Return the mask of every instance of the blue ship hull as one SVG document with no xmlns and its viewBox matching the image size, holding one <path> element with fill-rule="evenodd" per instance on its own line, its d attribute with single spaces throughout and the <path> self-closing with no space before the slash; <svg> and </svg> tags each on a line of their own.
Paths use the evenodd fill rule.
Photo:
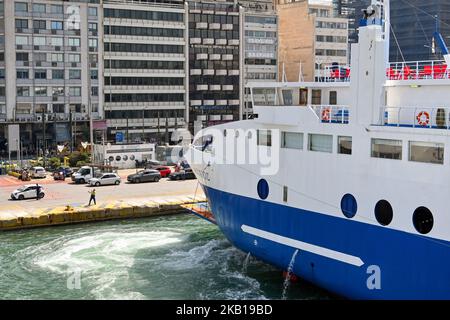
<svg viewBox="0 0 450 320">
<path fill-rule="evenodd" d="M 450 257 L 449 242 L 439 240 L 382 227 L 281 205 L 228 193 L 204 186 L 204 190 L 218 225 L 227 238 L 238 248 L 285 271 L 291 260 L 296 248 L 244 232 L 242 226 L 248 226 L 299 241 L 361 258 L 363 264 L 358 266 L 300 249 L 294 262 L 293 269 L 294 274 L 334 293 L 353 299 L 450 299 Z M 379 282 L 373 279 L 374 266 L 379 269 Z M 374 288 L 373 283 L 379 283 Z"/>
</svg>

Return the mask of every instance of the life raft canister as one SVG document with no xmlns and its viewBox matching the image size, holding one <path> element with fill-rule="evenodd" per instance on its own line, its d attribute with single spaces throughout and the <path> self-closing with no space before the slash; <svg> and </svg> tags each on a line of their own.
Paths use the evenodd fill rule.
<svg viewBox="0 0 450 320">
<path fill-rule="evenodd" d="M 330 121 L 330 109 L 328 108 L 324 109 L 323 109 L 321 114 L 322 118 L 322 121 Z"/>
<path fill-rule="evenodd" d="M 430 121 L 430 117 L 429 113 L 425 111 L 421 111 L 417 116 L 417 120 L 419 125 L 421 126 L 425 126 L 429 125 Z"/>
</svg>

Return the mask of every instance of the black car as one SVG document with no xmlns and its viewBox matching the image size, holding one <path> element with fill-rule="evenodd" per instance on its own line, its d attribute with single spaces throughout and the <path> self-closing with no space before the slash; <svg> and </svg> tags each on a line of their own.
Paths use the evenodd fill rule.
<svg viewBox="0 0 450 320">
<path fill-rule="evenodd" d="M 54 171 L 54 173 L 58 173 L 63 172 L 65 176 L 65 177 L 69 177 L 72 176 L 73 172 L 73 171 L 70 167 L 66 167 L 62 166 L 60 167 Z"/>
<path fill-rule="evenodd" d="M 169 176 L 169 179 L 172 180 L 183 180 L 196 179 L 196 177 L 194 173 L 191 169 L 188 170 L 171 173 Z"/>
<path fill-rule="evenodd" d="M 161 175 L 159 171 L 155 170 L 141 170 L 135 174 L 129 175 L 127 178 L 128 182 L 132 183 L 151 182 L 157 182 L 161 179 Z"/>
</svg>

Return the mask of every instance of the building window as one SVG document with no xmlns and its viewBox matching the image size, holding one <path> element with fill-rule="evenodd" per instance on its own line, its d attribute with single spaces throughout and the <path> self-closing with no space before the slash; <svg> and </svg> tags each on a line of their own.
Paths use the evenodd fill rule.
<svg viewBox="0 0 450 320">
<path fill-rule="evenodd" d="M 400 160 L 402 159 L 402 141 L 398 140 L 378 139 L 372 139 L 371 148 L 371 156 L 376 158 L 380 158 Z"/>
<path fill-rule="evenodd" d="M 411 141 L 409 144 L 409 160 L 411 161 L 427 163 L 442 164 L 444 163 L 444 144 L 440 143 L 424 142 L 415 142 Z"/>
<path fill-rule="evenodd" d="M 309 134 L 309 141 L 308 148 L 310 151 L 321 152 L 332 153 L 333 143 L 333 136 L 331 135 L 313 134 Z"/>
<path fill-rule="evenodd" d="M 15 19 L 15 27 L 19 29 L 27 29 L 28 27 L 28 20 L 24 19 Z"/>
<path fill-rule="evenodd" d="M 71 46 L 79 47 L 80 45 L 80 38 L 69 38 L 68 41 L 68 45 Z"/>
<path fill-rule="evenodd" d="M 16 61 L 29 61 L 29 54 L 25 52 L 16 52 Z"/>
<path fill-rule="evenodd" d="M 74 79 L 78 80 L 81 79 L 81 70 L 69 70 L 69 79 Z"/>
<path fill-rule="evenodd" d="M 53 108 L 53 112 L 56 113 L 65 113 L 65 105 L 63 104 L 55 104 L 51 107 Z"/>
<path fill-rule="evenodd" d="M 329 96 L 329 104 L 332 105 L 336 105 L 337 103 L 337 92 L 335 91 L 330 91 Z"/>
<path fill-rule="evenodd" d="M 32 9 L 33 7 L 33 12 L 36 13 L 45 13 L 46 11 L 46 6 L 47 5 L 43 4 L 34 3 Z"/>
<path fill-rule="evenodd" d="M 23 97 L 28 96 L 30 96 L 30 88 L 28 87 L 17 87 L 16 94 L 17 92 L 17 96 Z"/>
<path fill-rule="evenodd" d="M 34 62 L 46 62 L 47 60 L 47 53 L 35 52 L 33 55 Z"/>
<path fill-rule="evenodd" d="M 89 7 L 88 10 L 88 15 L 91 16 L 97 16 L 98 12 L 97 14 L 97 8 L 95 7 Z"/>
<path fill-rule="evenodd" d="M 54 30 L 63 30 L 63 22 L 61 21 L 52 21 L 51 24 L 51 29 Z"/>
<path fill-rule="evenodd" d="M 91 87 L 91 96 L 98 96 L 98 87 Z"/>
<path fill-rule="evenodd" d="M 89 47 L 92 48 L 97 48 L 98 46 L 98 40 L 96 39 L 89 39 Z"/>
<path fill-rule="evenodd" d="M 47 79 L 47 71 L 45 70 L 35 70 L 34 77 L 36 79 Z"/>
<path fill-rule="evenodd" d="M 346 154 L 351 155 L 352 153 L 352 137 L 343 136 L 339 136 L 338 139 L 338 153 L 341 154 Z"/>
<path fill-rule="evenodd" d="M 26 36 L 16 36 L 16 45 L 28 45 L 28 37 Z"/>
<path fill-rule="evenodd" d="M 16 75 L 17 79 L 29 79 L 29 70 L 17 70 Z"/>
<path fill-rule="evenodd" d="M 62 14 L 63 12 L 63 6 L 61 5 L 52 5 L 54 4 L 50 5 L 50 12 L 54 14 Z"/>
<path fill-rule="evenodd" d="M 98 24 L 96 23 L 89 22 L 88 25 L 89 31 L 94 32 L 98 31 Z"/>
<path fill-rule="evenodd" d="M 61 53 L 52 53 L 51 56 L 51 61 L 54 62 L 63 62 L 64 59 L 64 55 Z"/>
<path fill-rule="evenodd" d="M 257 130 L 257 145 L 264 146 L 268 146 L 268 147 L 272 146 L 272 141 L 271 130 Z"/>
<path fill-rule="evenodd" d="M 312 90 L 312 104 L 315 105 L 321 105 L 321 90 Z"/>
<path fill-rule="evenodd" d="M 64 96 L 64 87 L 53 87 L 52 90 L 52 96 Z"/>
<path fill-rule="evenodd" d="M 33 20 L 33 29 L 40 29 L 45 30 L 46 28 L 46 21 L 44 20 Z"/>
<path fill-rule="evenodd" d="M 52 79 L 64 79 L 64 70 L 58 69 L 53 69 L 52 72 Z"/>
<path fill-rule="evenodd" d="M 35 96 L 47 96 L 47 87 L 35 87 L 35 88 L 34 92 Z"/>
<path fill-rule="evenodd" d="M 92 80 L 98 80 L 98 70 L 90 70 L 90 75 Z"/>
<path fill-rule="evenodd" d="M 28 12 L 28 4 L 23 2 L 15 2 L 15 11 L 16 13 L 23 12 Z"/>
<path fill-rule="evenodd" d="M 71 87 L 70 86 L 69 91 L 70 96 L 81 96 L 81 87 Z"/>
<path fill-rule="evenodd" d="M 281 144 L 282 148 L 295 149 L 299 149 L 299 150 L 303 149 L 303 133 L 283 132 L 282 133 L 282 142 Z"/>
<path fill-rule="evenodd" d="M 36 46 L 45 46 L 46 44 L 46 38 L 44 37 L 34 37 L 33 40 L 33 45 Z"/>
<path fill-rule="evenodd" d="M 69 54 L 68 58 L 69 62 L 74 63 L 79 63 L 81 60 L 80 54 Z"/>
<path fill-rule="evenodd" d="M 51 40 L 51 45 L 54 46 L 59 46 L 59 47 L 63 46 L 63 38 L 61 37 L 52 37 Z"/>
</svg>

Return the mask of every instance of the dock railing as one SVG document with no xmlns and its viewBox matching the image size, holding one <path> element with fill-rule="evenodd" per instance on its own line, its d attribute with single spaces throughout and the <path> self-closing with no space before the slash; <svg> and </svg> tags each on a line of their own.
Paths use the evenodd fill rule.
<svg viewBox="0 0 450 320">
<path fill-rule="evenodd" d="M 389 66 L 386 71 L 386 75 L 388 80 L 413 80 L 436 79 L 450 79 L 450 73 L 449 66 L 446 65 L 444 60 L 430 60 L 426 61 L 395 62 L 389 64 Z"/>
</svg>

